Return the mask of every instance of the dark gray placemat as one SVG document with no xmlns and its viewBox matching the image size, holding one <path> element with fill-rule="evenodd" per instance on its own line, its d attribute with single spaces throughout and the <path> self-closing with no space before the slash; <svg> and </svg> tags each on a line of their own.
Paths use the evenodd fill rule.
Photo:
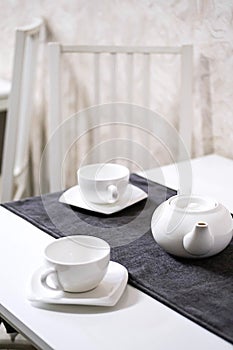
<svg viewBox="0 0 233 350">
<path fill-rule="evenodd" d="M 61 193 L 50 194 L 40 197 L 35 197 L 5 204 L 3 206 L 32 223 L 46 232 L 56 238 L 63 236 L 77 234 L 86 234 L 97 235 L 107 240 L 111 245 L 111 259 L 120 263 L 127 267 L 129 274 L 129 283 L 226 340 L 233 344 L 233 242 L 222 252 L 214 257 L 197 260 L 176 258 L 166 253 L 155 243 L 150 230 L 150 223 L 152 214 L 156 207 L 167 198 L 175 194 L 175 191 L 155 183 L 146 180 L 136 175 L 131 175 L 131 182 L 149 193 L 149 198 L 138 203 L 115 214 L 108 216 L 90 212 L 59 203 L 58 199 Z"/>
</svg>

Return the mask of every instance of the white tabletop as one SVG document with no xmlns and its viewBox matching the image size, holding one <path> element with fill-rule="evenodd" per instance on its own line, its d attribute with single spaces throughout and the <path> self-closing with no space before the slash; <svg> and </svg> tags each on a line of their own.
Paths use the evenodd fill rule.
<svg viewBox="0 0 233 350">
<path fill-rule="evenodd" d="M 37 346 L 42 349 L 73 349 L 78 348 L 84 350 L 111 350 L 172 349 L 210 349 L 215 350 L 222 349 L 232 349 L 232 345 L 217 336 L 177 313 L 143 293 L 128 285 L 124 294 L 121 299 L 115 307 L 67 306 L 33 306 L 26 298 L 27 287 L 33 273 L 43 262 L 43 251 L 46 245 L 54 239 L 29 223 L 0 206 L 1 231 L 0 236 L 0 278 L 1 282 L 0 293 L 0 313 Z M 233 179 L 233 161 L 213 156 L 207 160 L 218 168 L 217 161 L 222 166 L 226 166 L 225 170 L 230 172 Z M 201 183 L 209 183 L 209 174 L 207 170 L 207 178 L 203 178 L 206 159 L 193 160 L 193 165 L 196 170 L 199 166 L 203 172 L 201 179 Z M 233 199 L 230 201 L 230 191 L 226 183 L 226 198 L 233 209 Z M 211 175 L 211 183 L 217 186 L 219 181 L 218 176 Z M 199 180 L 194 179 L 197 186 Z"/>
<path fill-rule="evenodd" d="M 191 160 L 192 176 L 190 180 L 192 187 L 192 194 L 209 196 L 214 198 L 224 205 L 233 213 L 233 160 L 216 155 L 209 155 L 207 156 L 198 158 Z M 180 183 L 180 176 L 177 165 L 174 164 L 147 171 L 148 178 L 162 184 L 174 189 L 179 190 L 181 186 Z"/>
</svg>

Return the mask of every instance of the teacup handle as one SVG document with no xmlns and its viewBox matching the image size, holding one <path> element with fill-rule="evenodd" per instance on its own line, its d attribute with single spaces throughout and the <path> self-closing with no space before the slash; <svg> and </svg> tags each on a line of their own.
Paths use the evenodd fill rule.
<svg viewBox="0 0 233 350">
<path fill-rule="evenodd" d="M 109 185 L 108 188 L 109 198 L 108 202 L 110 203 L 114 203 L 118 200 L 119 196 L 119 192 L 118 191 L 117 186 L 113 185 Z"/>
<path fill-rule="evenodd" d="M 41 278 L 41 283 L 44 287 L 48 289 L 57 291 L 58 290 L 62 290 L 61 286 L 60 286 L 57 278 L 56 276 L 56 287 L 51 287 L 53 286 L 48 285 L 47 280 L 48 276 L 52 274 L 55 274 L 57 276 L 57 273 L 55 268 L 53 267 L 51 267 L 47 269 L 41 274 L 40 280 Z"/>
</svg>

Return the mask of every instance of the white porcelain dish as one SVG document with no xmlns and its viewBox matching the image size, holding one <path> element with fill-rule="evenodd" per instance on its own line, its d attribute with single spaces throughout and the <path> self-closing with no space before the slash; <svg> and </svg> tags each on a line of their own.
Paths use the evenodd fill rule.
<svg viewBox="0 0 233 350">
<path fill-rule="evenodd" d="M 147 193 L 135 186 L 131 184 L 129 184 L 126 192 L 122 198 L 115 203 L 111 204 L 96 204 L 85 201 L 82 196 L 79 185 L 72 187 L 63 193 L 59 199 L 60 202 L 74 206 L 80 208 L 96 212 L 108 215 L 115 213 L 140 201 L 148 197 Z"/>
<path fill-rule="evenodd" d="M 101 204 L 116 203 L 124 194 L 128 187 L 130 173 L 128 168 L 120 164 L 110 163 L 95 163 L 80 167 L 77 172 L 77 178 L 79 186 L 80 185 L 83 196 L 89 201 L 95 203 Z"/>
<path fill-rule="evenodd" d="M 41 282 L 41 275 L 46 268 L 43 266 L 36 270 L 30 281 L 27 296 L 28 300 L 32 302 L 40 302 L 50 304 L 84 305 L 103 306 L 114 306 L 118 302 L 124 291 L 128 280 L 128 273 L 125 267 L 118 263 L 110 261 L 107 273 L 104 278 L 96 288 L 88 292 L 74 293 L 65 292 L 61 290 L 52 290 L 43 286 Z M 55 282 L 51 277 L 49 282 L 53 288 L 57 287 Z"/>
<path fill-rule="evenodd" d="M 52 288 L 48 285 L 47 280 L 51 275 L 59 280 L 59 289 L 68 292 L 85 292 L 96 288 L 104 277 L 107 272 L 110 259 L 110 245 L 102 239 L 98 237 L 87 235 L 75 235 L 71 236 L 66 236 L 54 240 L 47 245 L 44 251 L 44 256 L 47 267 L 41 276 L 41 283 L 47 288 Z"/>
<path fill-rule="evenodd" d="M 216 254 L 223 250 L 228 245 L 232 238 L 233 230 L 233 221 L 230 213 L 228 209 L 214 199 L 203 196 L 193 196 L 177 195 L 170 198 L 157 207 L 152 217 L 151 224 L 151 228 L 153 236 L 157 243 L 169 253 L 178 256 L 192 258 L 197 258 L 208 257 Z"/>
</svg>

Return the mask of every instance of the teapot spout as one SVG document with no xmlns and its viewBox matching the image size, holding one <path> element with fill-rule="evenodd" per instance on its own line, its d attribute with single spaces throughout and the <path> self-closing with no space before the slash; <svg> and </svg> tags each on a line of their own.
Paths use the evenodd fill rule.
<svg viewBox="0 0 233 350">
<path fill-rule="evenodd" d="M 196 223 L 192 230 L 184 236 L 183 241 L 183 245 L 185 250 L 189 253 L 193 255 L 200 256 L 208 253 L 213 246 L 214 240 L 214 239 L 210 231 L 207 223 L 205 222 L 199 222 L 197 223 Z"/>
</svg>

